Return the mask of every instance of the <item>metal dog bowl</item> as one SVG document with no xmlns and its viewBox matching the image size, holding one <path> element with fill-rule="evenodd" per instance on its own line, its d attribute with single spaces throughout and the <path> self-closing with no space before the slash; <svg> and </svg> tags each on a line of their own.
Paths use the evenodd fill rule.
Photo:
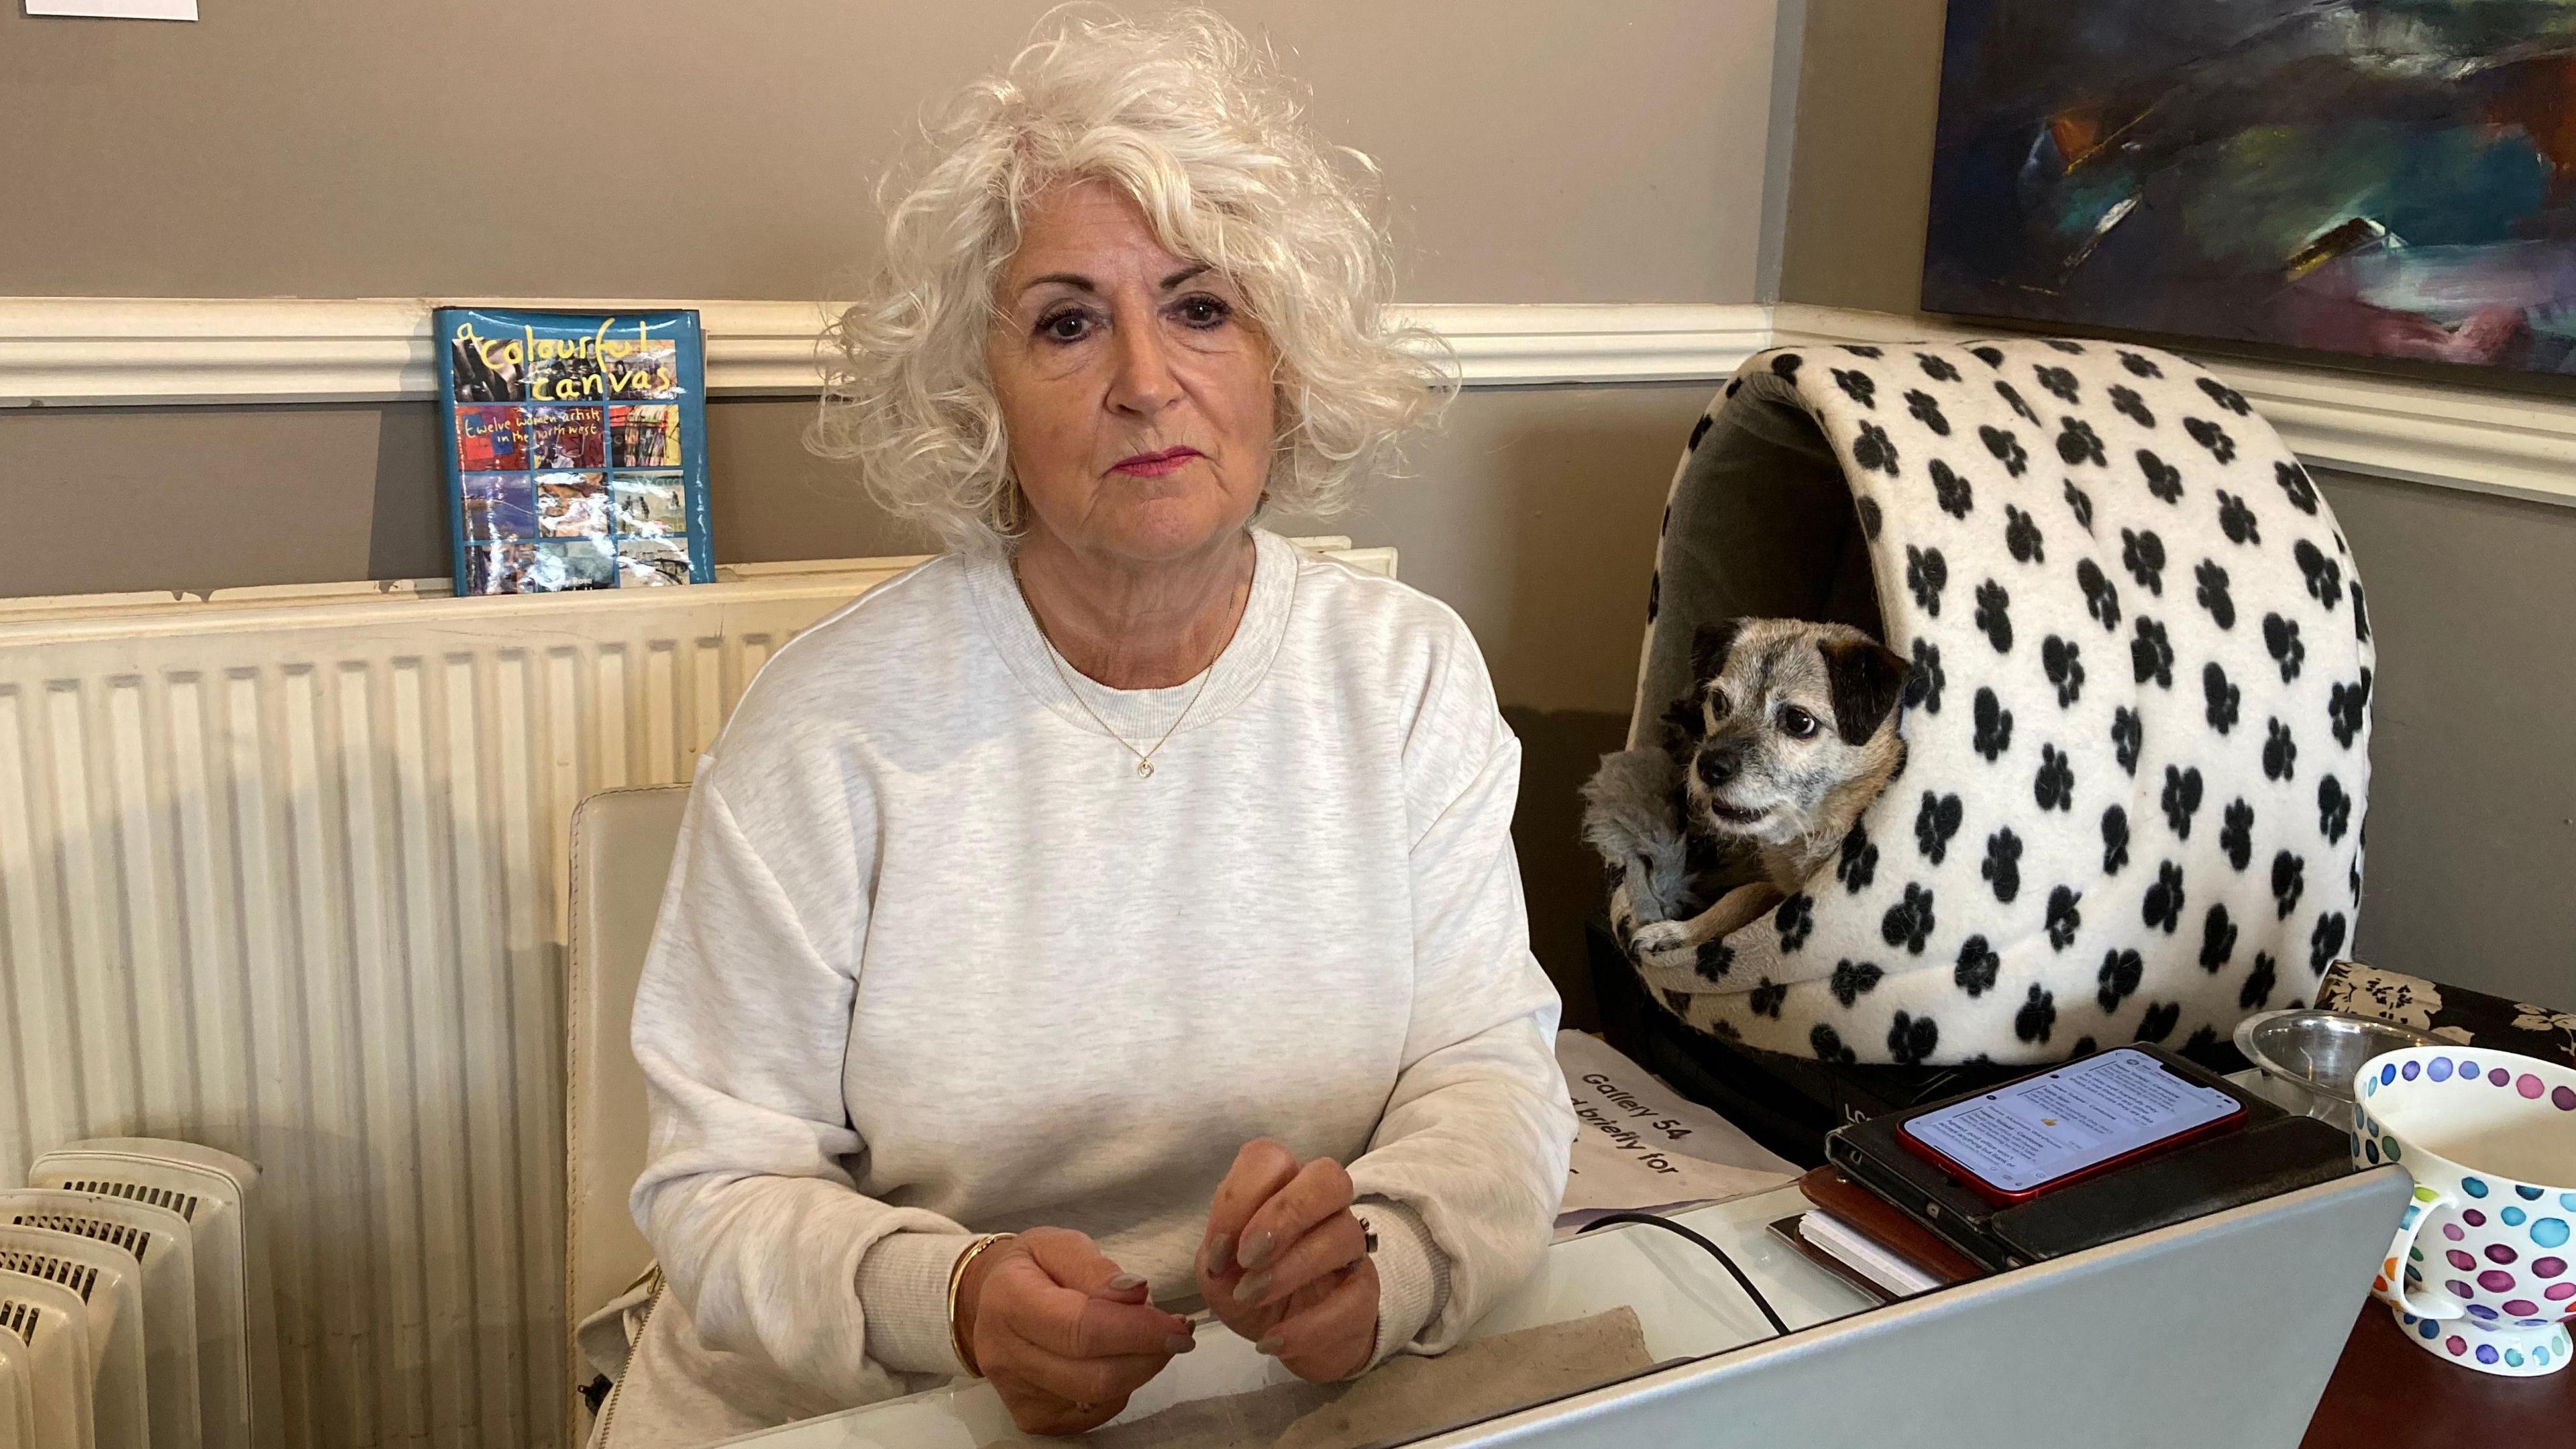
<svg viewBox="0 0 2576 1449">
<path fill-rule="evenodd" d="M 2350 1131 L 2353 1120 L 2353 1081 L 2363 1062 L 2386 1052 L 2439 1043 L 2437 1038 L 2408 1026 L 2312 1008 L 2296 1008 L 2259 1013 L 2241 1020 L 2234 1033 L 2235 1046 L 2264 1073 L 2265 1095 L 2289 1110 L 2315 1117 Z"/>
</svg>

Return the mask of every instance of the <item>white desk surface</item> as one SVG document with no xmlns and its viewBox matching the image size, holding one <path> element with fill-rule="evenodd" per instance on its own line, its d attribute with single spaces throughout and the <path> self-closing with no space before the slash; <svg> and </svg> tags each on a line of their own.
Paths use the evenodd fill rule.
<svg viewBox="0 0 2576 1449">
<path fill-rule="evenodd" d="M 1637 1311 L 1654 1360 L 1704 1356 L 1768 1337 L 1771 1329 L 1724 1268 L 1688 1240 L 1655 1228 L 1620 1225 L 1550 1246 L 1529 1280 L 1486 1315 L 1468 1336 L 1476 1338 L 1587 1316 L 1626 1304 Z M 1019 1435 L 989 1384 L 973 1381 L 731 1440 L 765 1449 L 977 1449 L 989 1445 L 1061 1446 L 1074 1441 Z M 1675 1216 L 1729 1252 L 1794 1331 L 1875 1306 L 1855 1289 L 1811 1263 L 1766 1229 L 1769 1223 L 1810 1205 L 1794 1186 L 1784 1186 Z M 1292 1376 L 1218 1323 L 1200 1329 L 1198 1350 L 1179 1358 L 1135 1396 L 1117 1422 L 1127 1422 L 1180 1402 L 1250 1391 Z"/>
</svg>

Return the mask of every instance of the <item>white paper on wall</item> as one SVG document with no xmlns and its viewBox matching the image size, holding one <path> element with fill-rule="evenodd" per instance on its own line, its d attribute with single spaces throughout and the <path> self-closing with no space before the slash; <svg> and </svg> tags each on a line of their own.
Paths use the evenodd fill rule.
<svg viewBox="0 0 2576 1449">
<path fill-rule="evenodd" d="M 197 0 L 24 0 L 24 14 L 31 16 L 54 16 L 189 21 L 198 20 Z"/>
</svg>

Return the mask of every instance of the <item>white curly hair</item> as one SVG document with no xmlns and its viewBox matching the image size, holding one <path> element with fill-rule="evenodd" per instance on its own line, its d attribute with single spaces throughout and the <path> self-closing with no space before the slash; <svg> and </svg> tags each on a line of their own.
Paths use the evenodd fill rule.
<svg viewBox="0 0 2576 1449">
<path fill-rule="evenodd" d="M 1363 153 L 1323 145 L 1306 126 L 1296 94 L 1270 59 L 1225 21 L 1202 10 L 1182 10 L 1145 22 L 1055 14 L 1001 73 L 975 83 L 928 136 L 936 158 L 887 213 L 883 261 L 872 282 L 824 333 L 821 352 L 828 387 L 807 443 L 822 456 L 856 461 L 865 487 L 893 515 L 931 524 L 954 549 L 1006 550 L 1024 516 L 984 350 L 997 286 L 1035 199 L 1069 180 L 1105 181 L 1135 199 L 1162 247 L 1228 277 L 1270 343 L 1279 427 L 1264 507 L 1318 517 L 1346 509 L 1357 481 L 1400 462 L 1399 437 L 1455 393 L 1455 368 L 1436 336 L 1391 323 L 1392 250 L 1374 214 L 1376 167 Z"/>
</svg>

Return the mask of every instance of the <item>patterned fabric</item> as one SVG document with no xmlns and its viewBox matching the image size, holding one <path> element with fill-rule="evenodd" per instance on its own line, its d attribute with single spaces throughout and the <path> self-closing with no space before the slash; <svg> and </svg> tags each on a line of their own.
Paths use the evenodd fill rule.
<svg viewBox="0 0 2576 1449">
<path fill-rule="evenodd" d="M 2243 1015 L 2309 995 L 2350 939 L 2360 893 L 2373 653 L 2362 591 L 2343 536 L 2310 477 L 2241 396 L 2189 362 L 2149 349 L 2024 338 L 1976 345 L 1782 350 L 1748 360 L 1692 439 L 1718 450 L 1800 409 L 1821 428 L 1856 513 L 1889 645 L 1915 663 L 1902 725 L 1909 762 L 1806 890 L 1713 949 L 1637 964 L 1647 984 L 1691 1025 L 1750 1045 L 1850 1063 L 2047 1062 L 2134 1038 L 2196 1048 L 2224 1038 Z M 1673 522 L 1717 517 L 1689 496 L 1703 478 L 1746 488 L 1743 470 L 1685 456 L 1661 542 L 1638 725 L 1675 699 L 1692 630 L 1673 569 L 1767 568 L 1787 541 L 1758 534 L 1687 538 Z M 1773 416 L 1749 430 L 1739 412 Z"/>
<path fill-rule="evenodd" d="M 2403 1024 L 2461 1045 L 2483 1047 L 2576 1066 L 2576 1013 L 2513 1000 L 2348 961 L 2334 963 L 2316 994 L 2318 1007 Z"/>
</svg>

